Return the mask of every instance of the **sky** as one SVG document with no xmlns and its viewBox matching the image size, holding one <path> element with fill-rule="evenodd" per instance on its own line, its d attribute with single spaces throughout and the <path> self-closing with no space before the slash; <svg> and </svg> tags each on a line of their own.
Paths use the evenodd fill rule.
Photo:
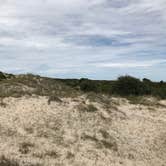
<svg viewBox="0 0 166 166">
<path fill-rule="evenodd" d="M 0 0 L 0 71 L 17 74 L 26 73 L 30 73 L 39 74 L 45 76 L 63 78 L 79 78 L 102 79 L 110 80 L 122 75 L 131 75 L 141 79 L 145 77 L 155 81 L 166 80 L 166 0 L 77 0 L 30 0 L 26 1 L 20 0 Z"/>
</svg>

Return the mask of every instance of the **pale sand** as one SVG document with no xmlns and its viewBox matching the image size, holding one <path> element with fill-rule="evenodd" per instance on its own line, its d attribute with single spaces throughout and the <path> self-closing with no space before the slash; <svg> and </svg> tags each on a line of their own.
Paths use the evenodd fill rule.
<svg viewBox="0 0 166 166">
<path fill-rule="evenodd" d="M 76 99 L 64 98 L 62 103 L 52 102 L 49 106 L 47 97 L 37 97 L 10 98 L 3 99 L 7 106 L 5 107 L 0 107 L 0 155 L 3 155 L 12 160 L 13 159 L 19 162 L 21 166 L 28 165 L 30 166 L 37 163 L 46 166 L 166 166 L 166 101 L 160 101 L 165 106 L 151 106 L 135 105 L 129 104 L 125 99 L 110 98 L 114 103 L 118 103 L 105 108 L 102 103 L 92 103 L 99 110 L 95 112 L 87 112 L 79 109 L 78 105 L 85 105 L 91 103 L 83 96 Z"/>
</svg>

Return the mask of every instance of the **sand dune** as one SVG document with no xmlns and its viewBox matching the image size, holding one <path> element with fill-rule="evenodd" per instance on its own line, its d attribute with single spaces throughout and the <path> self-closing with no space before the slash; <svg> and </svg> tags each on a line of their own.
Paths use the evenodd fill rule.
<svg viewBox="0 0 166 166">
<path fill-rule="evenodd" d="M 122 165 L 127 166 L 164 166 L 166 162 L 166 132 L 165 128 L 166 124 L 166 101 L 160 101 L 160 103 L 152 107 L 149 105 L 134 105 L 129 103 L 126 99 L 114 98 L 109 97 L 109 103 L 103 103 L 89 100 L 85 95 L 77 98 L 61 98 L 62 102 L 57 102 L 55 101 L 48 104 L 48 98 L 35 96 L 31 97 L 14 98 L 10 97 L 3 100 L 3 103 L 0 108 L 0 150 L 1 160 L 17 162 L 16 163 L 22 166 L 26 165 L 63 166 L 118 166 Z"/>
</svg>

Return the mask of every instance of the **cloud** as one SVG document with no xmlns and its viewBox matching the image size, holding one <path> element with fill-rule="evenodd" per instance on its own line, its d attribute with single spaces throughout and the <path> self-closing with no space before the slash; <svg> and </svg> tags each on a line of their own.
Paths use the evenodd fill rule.
<svg viewBox="0 0 166 166">
<path fill-rule="evenodd" d="M 124 68 L 124 73 L 129 72 L 125 67 L 135 69 L 135 74 L 139 73 L 138 69 L 146 67 L 146 71 L 142 71 L 147 73 L 147 68 L 152 71 L 157 65 L 159 69 L 160 60 L 165 60 L 166 44 L 166 5 L 165 0 L 159 0 L 155 1 L 147 0 L 60 0 L 30 0 L 26 1 L 18 0 L 13 0 L 9 1 L 1 0 L 0 11 L 0 55 L 1 61 L 0 70 L 17 73 L 28 72 L 42 73 L 44 75 L 55 76 L 57 72 L 61 78 L 63 72 L 67 77 L 86 75 L 91 77 L 93 73 L 97 79 L 105 78 L 109 67 L 120 68 Z M 153 79 L 159 79 L 157 74 L 153 73 Z M 164 70 L 166 66 L 162 65 L 160 70 Z M 94 62 L 99 65 L 96 66 L 92 63 Z M 96 74 L 102 72 L 101 76 Z M 43 67 L 41 66 L 47 66 L 47 68 Z"/>
<path fill-rule="evenodd" d="M 139 61 L 132 61 L 117 63 L 119 62 L 111 63 L 106 63 L 108 62 L 102 63 L 100 63 L 94 64 L 98 67 L 104 67 L 108 68 L 106 67 L 113 68 L 141 68 L 139 67 L 143 68 L 141 67 L 145 68 L 150 67 L 157 65 L 161 65 L 160 64 L 166 63 L 166 59 L 157 59 L 155 60 L 143 61 L 137 62 Z"/>
</svg>

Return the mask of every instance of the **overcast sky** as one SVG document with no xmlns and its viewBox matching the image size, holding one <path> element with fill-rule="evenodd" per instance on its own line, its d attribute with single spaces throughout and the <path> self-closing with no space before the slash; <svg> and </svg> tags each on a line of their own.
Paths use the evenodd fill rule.
<svg viewBox="0 0 166 166">
<path fill-rule="evenodd" d="M 21 0 L 0 0 L 0 70 L 12 73 L 34 73 L 48 76 L 66 78 L 74 78 L 87 77 L 93 79 L 113 79 L 121 75 L 129 74 L 141 78 L 146 77 L 155 80 L 166 80 L 166 0 L 29 0 L 25 1 Z"/>
</svg>

